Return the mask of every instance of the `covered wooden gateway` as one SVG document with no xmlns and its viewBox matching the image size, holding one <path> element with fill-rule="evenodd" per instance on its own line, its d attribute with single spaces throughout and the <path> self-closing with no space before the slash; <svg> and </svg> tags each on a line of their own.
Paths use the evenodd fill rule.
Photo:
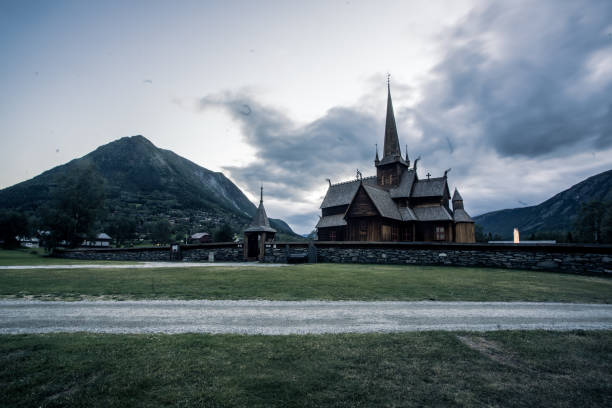
<svg viewBox="0 0 612 408">
<path fill-rule="evenodd" d="M 271 227 L 263 204 L 263 186 L 261 186 L 260 202 L 256 212 L 248 228 L 244 230 L 244 243 L 243 247 L 244 255 L 244 259 L 250 261 L 254 261 L 258 260 L 263 261 L 265 253 L 266 242 L 270 242 L 274 240 L 276 232 L 274 228 Z"/>
</svg>

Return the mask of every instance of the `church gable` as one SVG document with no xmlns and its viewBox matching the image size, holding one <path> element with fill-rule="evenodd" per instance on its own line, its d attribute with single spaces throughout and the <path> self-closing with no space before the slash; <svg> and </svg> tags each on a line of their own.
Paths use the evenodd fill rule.
<svg viewBox="0 0 612 408">
<path fill-rule="evenodd" d="M 379 214 L 378 210 L 366 192 L 362 185 L 360 186 L 351 203 L 347 211 L 347 217 L 359 217 L 378 216 Z"/>
</svg>

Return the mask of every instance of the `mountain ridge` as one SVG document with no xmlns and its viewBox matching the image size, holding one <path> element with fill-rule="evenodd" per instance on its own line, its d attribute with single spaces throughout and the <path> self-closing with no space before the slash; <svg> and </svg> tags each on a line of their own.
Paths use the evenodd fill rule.
<svg viewBox="0 0 612 408">
<path fill-rule="evenodd" d="M 235 229 L 247 224 L 256 211 L 256 207 L 233 182 L 222 173 L 209 170 L 169 150 L 158 148 L 142 135 L 120 138 L 100 146 L 86 155 L 45 171 L 35 177 L 0 190 L 0 208 L 13 209 L 30 213 L 36 212 L 42 205 L 50 200 L 54 190 L 66 175 L 80 171 L 81 167 L 91 166 L 105 181 L 105 206 L 108 213 L 130 217 L 143 216 L 146 221 L 165 212 L 169 214 L 171 219 L 196 218 L 204 220 L 202 227 L 220 223 L 224 217 Z M 281 232 L 296 235 L 283 220 L 271 219 L 273 226 Z"/>
<path fill-rule="evenodd" d="M 515 227 L 519 229 L 521 235 L 547 232 L 566 233 L 572 231 L 574 222 L 582 204 L 592 201 L 612 201 L 612 169 L 590 177 L 557 194 L 537 205 L 519 208 L 498 210 L 490 212 L 474 217 L 474 221 L 483 228 L 484 233 L 498 234 L 504 239 L 512 238 L 512 232 Z"/>
</svg>

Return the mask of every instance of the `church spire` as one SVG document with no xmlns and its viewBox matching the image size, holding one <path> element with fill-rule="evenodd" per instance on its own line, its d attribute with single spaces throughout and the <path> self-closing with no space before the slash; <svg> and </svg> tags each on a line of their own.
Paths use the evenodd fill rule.
<svg viewBox="0 0 612 408">
<path fill-rule="evenodd" d="M 277 232 L 270 225 L 269 219 L 268 219 L 263 202 L 263 185 L 261 185 L 260 190 L 260 202 L 255 214 L 251 222 L 249 227 L 246 231 L 248 232 L 253 231 L 260 231 Z"/>
<path fill-rule="evenodd" d="M 401 153 L 395 118 L 394 114 L 390 89 L 390 82 L 389 78 L 390 76 L 388 73 L 388 95 L 386 119 L 384 145 L 383 156 L 383 160 L 388 157 L 392 158 L 396 157 L 401 159 Z"/>
</svg>

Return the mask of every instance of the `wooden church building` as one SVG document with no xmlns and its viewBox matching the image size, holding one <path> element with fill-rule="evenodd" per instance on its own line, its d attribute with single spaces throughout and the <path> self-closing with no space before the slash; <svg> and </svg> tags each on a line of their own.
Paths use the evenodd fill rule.
<svg viewBox="0 0 612 408">
<path fill-rule="evenodd" d="M 376 176 L 362 178 L 358 173 L 358 179 L 336 184 L 330 184 L 321 206 L 322 214 L 317 226 L 318 241 L 437 241 L 475 243 L 474 222 L 464 209 L 462 197 L 456 189 L 451 199 L 447 178 L 448 169 L 442 177 L 421 179 L 417 175 L 418 158 L 411 169 L 407 150 L 405 158 L 402 157 L 391 98 L 389 84 L 384 142 L 383 156 L 380 160 L 377 149 L 375 158 Z M 451 200 L 452 208 L 448 205 Z"/>
</svg>

